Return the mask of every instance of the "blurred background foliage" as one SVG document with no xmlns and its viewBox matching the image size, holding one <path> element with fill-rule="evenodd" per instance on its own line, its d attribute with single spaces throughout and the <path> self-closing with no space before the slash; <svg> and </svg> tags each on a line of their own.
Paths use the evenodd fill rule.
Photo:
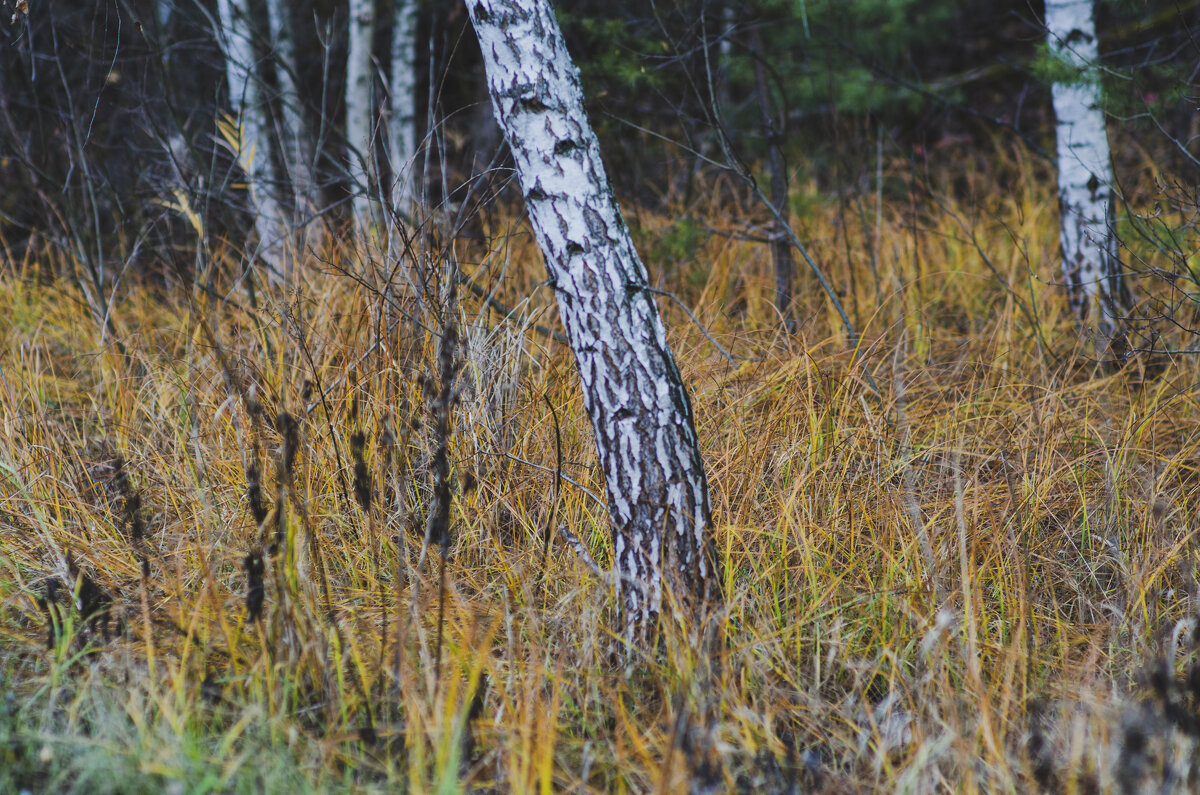
<svg viewBox="0 0 1200 795">
<path fill-rule="evenodd" d="M 765 66 L 770 115 L 782 142 L 792 183 L 840 191 L 860 183 L 881 156 L 909 158 L 918 171 L 932 158 L 960 158 L 984 164 L 997 141 L 1018 140 L 1036 158 L 1054 149 L 1048 86 L 1057 71 L 1046 51 L 1042 4 L 1028 0 L 759 0 L 755 4 L 720 0 L 577 0 L 557 8 L 619 193 L 649 207 L 690 194 L 698 170 L 759 163 L 766 150 L 754 64 Z M 25 13 L 6 0 L 0 54 L 0 237 L 17 252 L 39 238 L 101 261 L 107 253 L 146 262 L 187 240 L 189 226 L 170 210 L 181 187 L 211 229 L 246 228 L 238 169 L 214 132 L 214 121 L 227 107 L 220 53 L 214 42 L 215 3 L 135 0 L 32 2 Z M 1097 0 L 1098 28 L 1111 134 L 1135 143 L 1114 148 L 1118 179 L 1152 163 L 1166 173 L 1190 173 L 1197 167 L 1197 49 L 1200 3 L 1190 0 Z M 423 2 L 420 13 L 417 55 L 419 126 L 437 146 L 438 167 L 422 169 L 426 197 L 452 201 L 472 175 L 484 171 L 503 147 L 490 114 L 477 47 L 461 2 Z M 317 168 L 325 217 L 344 219 L 347 194 L 341 128 L 347 7 L 333 0 L 302 0 L 289 6 L 296 31 L 300 92 L 311 137 L 319 143 Z M 376 52 L 381 75 L 389 68 L 390 6 L 380 4 Z"/>
</svg>

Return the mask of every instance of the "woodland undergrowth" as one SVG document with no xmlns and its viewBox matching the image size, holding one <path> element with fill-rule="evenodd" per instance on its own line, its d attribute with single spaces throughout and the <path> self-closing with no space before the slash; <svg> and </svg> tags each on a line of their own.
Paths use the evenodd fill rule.
<svg viewBox="0 0 1200 795">
<path fill-rule="evenodd" d="M 691 309 L 703 329 L 667 296 L 659 301 L 693 403 L 713 497 L 725 595 L 713 654 L 693 647 L 693 628 L 664 621 L 658 648 L 622 651 L 612 593 L 564 539 L 577 537 L 603 569 L 611 554 L 600 475 L 569 349 L 552 335 L 558 319 L 534 242 L 514 209 L 496 205 L 455 234 L 435 219 L 391 249 L 311 234 L 290 289 L 238 281 L 241 246 L 216 240 L 193 274 L 129 275 L 114 288 L 104 323 L 53 251 L 9 263 L 0 282 L 0 790 L 107 792 L 311 791 L 694 792 L 1113 790 L 1150 780 L 1188 789 L 1200 731 L 1200 631 L 1194 530 L 1200 505 L 1200 414 L 1193 357 L 1136 357 L 1120 372 L 1091 363 L 1057 288 L 1057 211 L 1049 171 L 1007 154 L 1006 177 L 961 165 L 914 191 L 909 163 L 886 169 L 884 182 L 841 196 L 794 185 L 797 231 L 825 266 L 862 336 L 850 342 L 814 278 L 798 274 L 795 334 L 786 333 L 774 305 L 770 249 L 759 240 L 765 215 L 723 177 L 707 175 L 702 197 L 665 196 L 670 212 L 626 211 L 654 283 Z M 1165 267 L 1166 252 L 1130 247 L 1143 264 Z M 439 488 L 453 496 L 444 526 L 435 511 Z M 1164 347 L 1198 347 L 1168 327 Z M 1136 281 L 1142 296 L 1171 286 Z"/>
</svg>

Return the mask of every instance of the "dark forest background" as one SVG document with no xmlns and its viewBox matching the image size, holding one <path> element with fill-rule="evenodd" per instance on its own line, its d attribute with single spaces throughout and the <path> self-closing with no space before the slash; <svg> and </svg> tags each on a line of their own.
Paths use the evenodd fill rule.
<svg viewBox="0 0 1200 795">
<path fill-rule="evenodd" d="M 834 192 L 854 191 L 875 168 L 879 156 L 907 158 L 915 175 L 946 158 L 987 171 L 996 143 L 1019 142 L 1031 158 L 1047 158 L 1055 140 L 1048 90 L 1055 66 L 1047 56 L 1040 3 L 1015 1 L 815 0 L 726 4 L 718 1 L 622 2 L 579 0 L 558 7 L 619 196 L 651 208 L 699 189 L 696 174 L 713 169 L 754 174 L 770 142 L 781 144 L 791 182 Z M 214 125 L 229 108 L 220 51 L 214 42 L 215 10 L 210 2 L 6 2 L 0 60 L 0 236 L 11 259 L 44 245 L 90 260 L 117 260 L 152 272 L 194 248 L 189 225 L 171 210 L 181 189 L 210 229 L 249 230 L 242 180 Z M 1102 1 L 1096 4 L 1111 135 L 1130 143 L 1113 149 L 1118 181 L 1131 179 L 1149 158 L 1166 174 L 1196 174 L 1200 132 L 1200 3 L 1180 0 Z M 461 2 L 422 3 L 418 39 L 419 125 L 428 159 L 417 180 L 427 204 L 462 201 L 468 184 L 504 154 L 486 95 L 478 49 Z M 300 93 L 311 138 L 317 142 L 322 220 L 338 222 L 348 215 L 342 116 L 347 18 L 345 3 L 305 0 L 290 5 L 297 42 Z M 390 14 L 380 4 L 376 63 L 386 75 Z M 756 84 L 755 63 L 765 66 L 766 93 Z M 475 190 L 470 200 L 486 204 L 492 193 Z"/>
</svg>

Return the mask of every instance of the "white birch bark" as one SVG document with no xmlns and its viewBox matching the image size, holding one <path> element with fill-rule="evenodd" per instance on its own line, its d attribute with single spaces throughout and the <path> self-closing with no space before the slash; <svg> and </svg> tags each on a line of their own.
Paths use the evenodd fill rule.
<svg viewBox="0 0 1200 795">
<path fill-rule="evenodd" d="M 371 202 L 373 113 L 371 106 L 373 78 L 372 53 L 375 13 L 373 0 L 349 0 L 349 29 L 345 99 L 345 126 L 348 149 L 348 171 L 351 183 L 353 215 L 356 226 L 360 231 L 368 230 L 371 220 Z"/>
<path fill-rule="evenodd" d="M 392 197 L 395 210 L 407 214 L 415 197 L 416 113 L 416 81 L 415 77 L 417 0 L 396 0 L 391 51 L 389 142 L 390 146 L 389 157 L 393 180 Z"/>
<path fill-rule="evenodd" d="M 1046 0 L 1046 22 L 1050 52 L 1079 74 L 1075 80 L 1053 83 L 1052 92 L 1056 122 L 1058 175 L 1063 272 L 1072 308 L 1084 329 L 1094 329 L 1100 353 L 1123 355 L 1123 316 L 1129 301 L 1122 274 L 1118 242 L 1114 232 L 1114 185 L 1100 82 L 1097 75 L 1098 49 L 1093 17 L 1093 0 Z"/>
<path fill-rule="evenodd" d="M 307 144 L 308 140 L 299 93 L 296 83 L 297 67 L 293 29 L 288 4 L 282 0 L 267 0 L 269 33 L 275 61 L 280 110 L 281 137 L 283 145 L 283 160 L 295 197 L 297 209 L 304 212 L 314 204 L 312 192 L 314 187 L 311 170 L 312 154 Z"/>
<path fill-rule="evenodd" d="M 614 568 L 625 617 L 625 636 L 633 642 L 662 609 L 664 581 L 685 604 L 715 598 L 718 580 L 710 532 L 709 497 L 689 400 L 666 340 L 665 330 L 641 262 L 616 202 L 601 159 L 598 142 L 585 114 L 578 70 L 573 65 L 548 0 L 468 0 L 468 9 L 481 46 L 496 119 L 510 144 L 534 233 L 541 247 L 567 335 L 576 360 L 606 482 L 606 494 L 614 541 Z"/>
<path fill-rule="evenodd" d="M 256 69 L 258 59 L 255 52 L 248 0 L 218 0 L 217 7 L 221 29 L 217 35 L 223 53 L 231 107 L 239 121 L 238 162 L 246 176 L 251 207 L 259 240 L 258 255 L 271 266 L 267 271 L 272 280 L 282 261 L 282 216 L 272 188 L 270 146 L 265 105 L 263 101 L 261 78 Z"/>
</svg>

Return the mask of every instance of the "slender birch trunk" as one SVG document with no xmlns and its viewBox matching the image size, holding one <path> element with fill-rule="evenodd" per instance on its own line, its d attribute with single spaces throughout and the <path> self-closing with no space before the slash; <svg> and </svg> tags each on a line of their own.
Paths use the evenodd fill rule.
<svg viewBox="0 0 1200 795">
<path fill-rule="evenodd" d="M 345 100 L 345 126 L 348 149 L 348 171 L 351 183 L 353 215 L 356 226 L 361 232 L 367 230 L 371 222 L 371 199 L 373 171 L 372 139 L 373 135 L 372 91 L 373 79 L 372 58 L 375 12 L 373 0 L 349 0 L 349 30 Z"/>
<path fill-rule="evenodd" d="M 392 198 L 395 210 L 401 213 L 408 213 L 415 198 L 416 114 L 416 87 L 415 68 L 416 54 L 417 0 L 396 0 L 391 49 L 389 140 L 389 157 L 393 183 Z"/>
<path fill-rule="evenodd" d="M 274 56 L 279 96 L 281 136 L 283 147 L 283 160 L 294 195 L 297 210 L 302 213 L 314 205 L 313 191 L 314 185 L 311 168 L 312 160 L 300 97 L 296 82 L 297 68 L 293 28 L 289 5 L 283 0 L 266 0 L 270 38 Z"/>
<path fill-rule="evenodd" d="M 558 23 L 547 0 L 470 0 L 467 7 L 481 46 L 495 115 L 512 151 L 532 226 L 544 256 L 570 346 L 574 352 L 606 482 L 606 494 L 614 542 L 614 568 L 624 611 L 626 636 L 631 642 L 648 629 L 662 608 L 664 581 L 676 597 L 695 607 L 718 594 L 717 563 L 712 541 L 709 495 L 688 396 L 666 341 L 665 329 L 647 281 L 647 272 L 633 245 L 602 163 L 598 142 L 585 114 L 579 75 L 568 54 Z"/>
<path fill-rule="evenodd" d="M 1115 216 L 1113 178 L 1100 85 L 1097 73 L 1098 49 L 1093 17 L 1093 0 L 1046 0 L 1046 23 L 1050 51 L 1079 74 L 1069 82 L 1055 82 L 1052 88 L 1053 104 L 1057 122 L 1057 151 L 1063 272 L 1071 305 L 1082 327 L 1095 332 L 1097 349 L 1102 356 L 1110 354 L 1119 359 L 1126 354 L 1124 315 L 1131 300 L 1123 280 L 1118 243 L 1113 227 Z"/>
<path fill-rule="evenodd" d="M 263 101 L 261 76 L 256 73 L 257 56 L 254 48 L 253 25 L 247 0 L 218 0 L 217 7 L 221 29 L 217 37 L 224 55 L 231 108 L 239 119 L 238 161 L 246 176 L 251 206 L 259 239 L 259 255 L 277 272 L 282 260 L 282 215 L 273 191 L 272 169 L 266 107 Z"/>
</svg>

